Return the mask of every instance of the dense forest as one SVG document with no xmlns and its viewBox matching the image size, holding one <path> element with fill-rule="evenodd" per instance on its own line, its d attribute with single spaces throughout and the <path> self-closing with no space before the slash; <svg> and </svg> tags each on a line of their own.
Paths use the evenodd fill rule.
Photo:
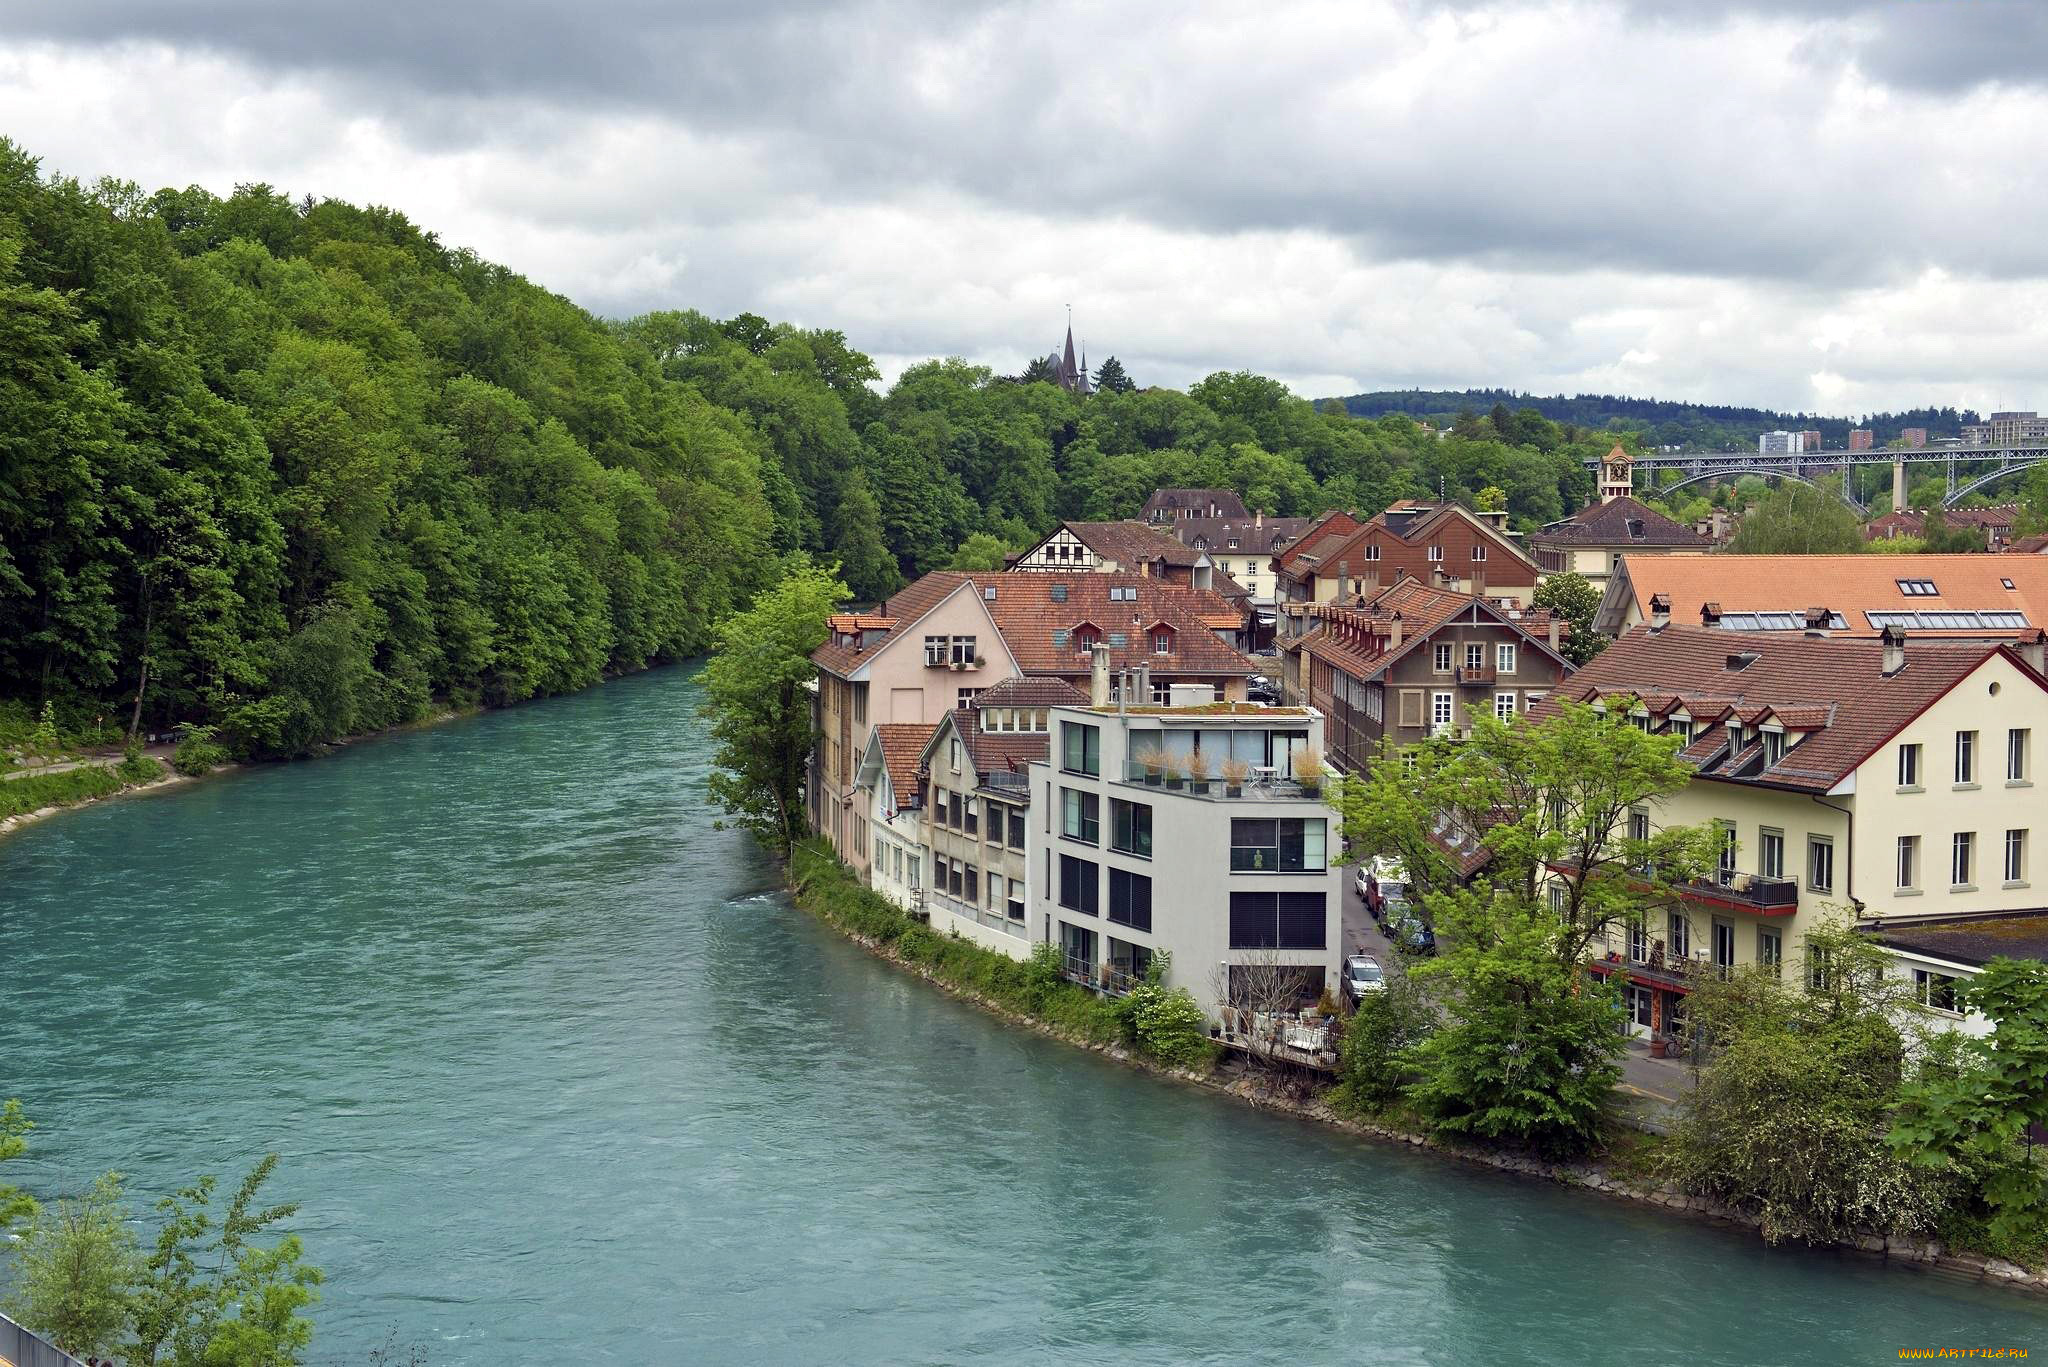
<svg viewBox="0 0 2048 1367">
<path fill-rule="evenodd" d="M 714 625 L 802 553 L 837 560 L 857 595 L 872 599 L 925 569 L 999 560 L 1065 518 L 1127 517 L 1162 483 L 1233 487 L 1271 514 L 1310 514 L 1338 504 L 1373 512 L 1399 497 L 1499 490 L 1520 527 L 1563 516 L 1590 492 L 1583 460 L 1612 441 L 1504 407 L 1439 440 L 1402 416 L 1361 421 L 1249 372 L 1217 373 L 1183 392 L 1119 387 L 1086 397 L 949 359 L 914 365 L 883 391 L 874 366 L 838 333 L 678 311 L 607 321 L 412 224 L 401 213 L 245 186 L 228 196 L 47 176 L 26 153 L 0 140 L 0 707 L 54 707 L 68 726 L 211 726 L 240 754 L 281 755 L 419 716 L 440 703 L 495 705 L 586 686 L 607 674 L 703 651 Z"/>
<path fill-rule="evenodd" d="M 1498 406 L 1534 410 L 1552 421 L 1592 430 L 1636 431 L 1647 445 L 1716 450 L 1753 448 L 1759 432 L 1819 430 L 1827 447 L 1845 448 L 1851 428 L 1870 428 L 1879 447 L 1899 437 L 1905 428 L 1925 428 L 1931 438 L 1958 436 L 1962 425 L 1981 421 L 1975 411 L 1928 407 L 1896 413 L 1876 413 L 1853 419 L 1734 406 L 1701 404 L 1611 395 L 1536 396 L 1498 389 L 1471 389 L 1460 391 L 1385 391 L 1348 396 L 1339 400 L 1351 414 L 1372 419 L 1394 412 L 1448 426 L 1459 417 L 1488 411 Z"/>
</svg>

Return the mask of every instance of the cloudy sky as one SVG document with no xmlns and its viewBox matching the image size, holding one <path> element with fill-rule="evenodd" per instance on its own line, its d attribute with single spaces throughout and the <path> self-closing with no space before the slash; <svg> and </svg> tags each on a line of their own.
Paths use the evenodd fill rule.
<svg viewBox="0 0 2048 1367">
<path fill-rule="evenodd" d="M 2023 0 L 1544 3 L 1216 0 L 1110 4 L 952 0 L 180 0 L 0 0 L 0 130 L 63 174 L 229 189 L 239 180 L 400 208 L 421 224 L 608 315 L 684 306 L 841 328 L 891 374 L 912 359 L 951 353 L 1012 371 L 1057 341 L 1069 303 L 1093 359 L 1115 352 L 1141 383 L 1184 384 L 1220 367 L 1260 369 L 1311 396 L 1408 386 L 1608 391 L 1850 414 L 1931 402 L 2048 409 L 2048 6 Z"/>
</svg>

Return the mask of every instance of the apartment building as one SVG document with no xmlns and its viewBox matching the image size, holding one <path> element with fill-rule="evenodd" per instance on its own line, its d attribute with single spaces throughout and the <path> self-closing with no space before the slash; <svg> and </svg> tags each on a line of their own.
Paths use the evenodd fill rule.
<svg viewBox="0 0 2048 1367">
<path fill-rule="evenodd" d="M 1137 521 L 1102 522 L 1063 521 L 1040 542 L 1020 554 L 1008 568 L 1028 572 L 1119 572 L 1139 574 L 1206 591 L 1216 587 L 1214 564 L 1205 552 L 1166 532 Z"/>
<path fill-rule="evenodd" d="M 1913 639 L 1894 626 L 1877 639 L 1799 633 L 1742 635 L 1677 624 L 1632 629 L 1560 687 L 1554 697 L 1623 708 L 1645 730 L 1682 735 L 1694 777 L 1683 791 L 1631 817 L 1645 828 L 1712 823 L 1719 832 L 1717 867 L 1656 922 L 1637 931 L 1616 931 L 1606 947 L 1612 963 L 1629 965 L 1631 1015 L 1639 1031 L 1666 1028 L 1686 994 L 1685 961 L 1711 966 L 1791 964 L 1805 973 L 1804 932 L 1822 916 L 1842 916 L 1886 936 L 1936 921 L 1963 923 L 2039 912 L 2036 848 L 2044 808 L 2034 792 L 2038 737 L 2048 736 L 2048 691 L 2040 630 L 2017 642 Z M 1953 972 L 1900 959 L 1931 1013 L 1954 1022 Z"/>
<path fill-rule="evenodd" d="M 923 906 L 935 931 L 958 934 L 1013 957 L 1028 958 L 1033 933 L 1028 922 L 1029 763 L 1048 758 L 1051 708 L 1086 703 L 1088 697 L 1061 679 L 1025 677 L 996 685 L 938 724 L 919 758 L 919 775 L 926 785 L 926 835 L 931 873 L 930 894 Z"/>
<path fill-rule="evenodd" d="M 1627 494 L 1619 494 L 1589 505 L 1568 518 L 1547 524 L 1528 538 L 1530 552 L 1544 575 L 1566 572 L 1578 573 L 1602 592 L 1625 556 L 1700 555 L 1715 549 L 1713 539 L 1675 521 Z"/>
<path fill-rule="evenodd" d="M 1351 773 L 1367 767 L 1385 739 L 1405 745 L 1435 734 L 1468 732 L 1475 713 L 1508 719 L 1539 704 L 1572 670 L 1559 648 L 1562 624 L 1544 610 L 1512 608 L 1488 599 L 1405 580 L 1351 605 L 1319 604 L 1309 610 L 1309 630 L 1289 644 L 1302 701 L 1325 716 L 1327 753 L 1337 768 Z"/>
<path fill-rule="evenodd" d="M 1275 594 L 1282 613 L 1281 635 L 1289 633 L 1287 618 L 1306 604 L 1346 599 L 1358 583 L 1389 584 L 1404 576 L 1438 587 L 1528 604 L 1541 575 L 1537 564 L 1506 527 L 1506 512 L 1477 513 L 1456 503 L 1402 502 L 1391 507 L 1347 533 L 1335 530 L 1335 520 L 1302 539 L 1276 559 Z"/>
<path fill-rule="evenodd" d="M 1102 702 L 1110 685 L 1099 677 L 1090 692 L 1096 703 L 1051 708 L 1051 754 L 1030 766 L 1030 892 L 1033 928 L 1061 947 L 1068 977 L 1109 992 L 1125 991 L 1163 951 L 1171 956 L 1165 982 L 1189 989 L 1213 1020 L 1221 1006 L 1269 996 L 1273 981 L 1304 1003 L 1335 987 L 1342 958 L 1342 880 L 1337 823 L 1329 807 L 1290 779 L 1295 754 L 1322 752 L 1322 717 L 1312 710 L 1246 704 L 1137 708 Z"/>
<path fill-rule="evenodd" d="M 868 875 L 869 885 L 902 909 L 921 913 L 926 907 L 927 872 L 930 867 L 924 789 L 919 776 L 925 750 L 938 727 L 921 723 L 884 723 L 872 728 L 855 786 L 867 795 L 867 818 L 873 842 Z"/>
<path fill-rule="evenodd" d="M 1760 434 L 1758 438 L 1758 454 L 1765 455 L 1801 454 L 1805 448 L 1806 433 L 1776 430 Z"/>
<path fill-rule="evenodd" d="M 1236 491 L 1225 489 L 1159 488 L 1149 497 L 1139 513 L 1140 520 L 1153 525 L 1168 525 L 1183 520 L 1209 518 L 1246 518 L 1251 514 Z"/>
</svg>

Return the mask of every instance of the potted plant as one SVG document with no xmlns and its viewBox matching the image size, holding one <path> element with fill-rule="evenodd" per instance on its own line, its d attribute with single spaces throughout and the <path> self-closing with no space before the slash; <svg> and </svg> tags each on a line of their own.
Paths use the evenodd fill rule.
<svg viewBox="0 0 2048 1367">
<path fill-rule="evenodd" d="M 1653 1035 L 1650 1040 L 1650 1054 L 1652 1058 L 1662 1059 L 1667 1057 L 1668 1049 L 1668 1040 L 1663 1035 Z"/>
<path fill-rule="evenodd" d="M 1160 786 L 1168 766 L 1168 759 L 1164 752 L 1159 750 L 1140 751 L 1138 759 L 1145 771 L 1145 783 L 1149 786 Z"/>
<path fill-rule="evenodd" d="M 1292 766 L 1295 779 L 1307 796 L 1313 797 L 1319 795 L 1324 769 L 1320 757 L 1307 749 L 1296 751 L 1293 757 Z"/>
<path fill-rule="evenodd" d="M 1192 792 L 1206 795 L 1209 789 L 1210 768 L 1208 756 L 1200 750 L 1191 750 L 1184 759 L 1184 763 Z"/>
<path fill-rule="evenodd" d="M 1241 797 L 1244 784 L 1250 773 L 1250 766 L 1248 762 L 1234 758 L 1227 758 L 1222 763 L 1221 768 L 1225 783 L 1226 796 L 1233 798 Z"/>
<path fill-rule="evenodd" d="M 973 666 L 978 669 L 986 666 L 987 661 L 984 656 L 977 654 L 972 661 Z"/>
<path fill-rule="evenodd" d="M 1165 772 L 1166 786 L 1169 790 L 1180 790 L 1184 784 L 1184 769 L 1180 763 L 1176 763 L 1170 756 L 1166 756 L 1167 767 Z"/>
</svg>

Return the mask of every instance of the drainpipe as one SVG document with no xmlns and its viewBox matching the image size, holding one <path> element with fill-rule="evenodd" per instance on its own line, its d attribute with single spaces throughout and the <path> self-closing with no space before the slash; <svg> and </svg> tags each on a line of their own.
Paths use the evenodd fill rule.
<svg viewBox="0 0 2048 1367">
<path fill-rule="evenodd" d="M 1844 880 L 1844 889 L 1856 917 L 1860 920 L 1865 904 L 1854 895 L 1853 883 L 1854 814 L 1852 809 L 1828 802 L 1818 795 L 1811 799 L 1818 805 L 1843 814 L 1847 820 L 1846 843 L 1848 847 Z"/>
</svg>

